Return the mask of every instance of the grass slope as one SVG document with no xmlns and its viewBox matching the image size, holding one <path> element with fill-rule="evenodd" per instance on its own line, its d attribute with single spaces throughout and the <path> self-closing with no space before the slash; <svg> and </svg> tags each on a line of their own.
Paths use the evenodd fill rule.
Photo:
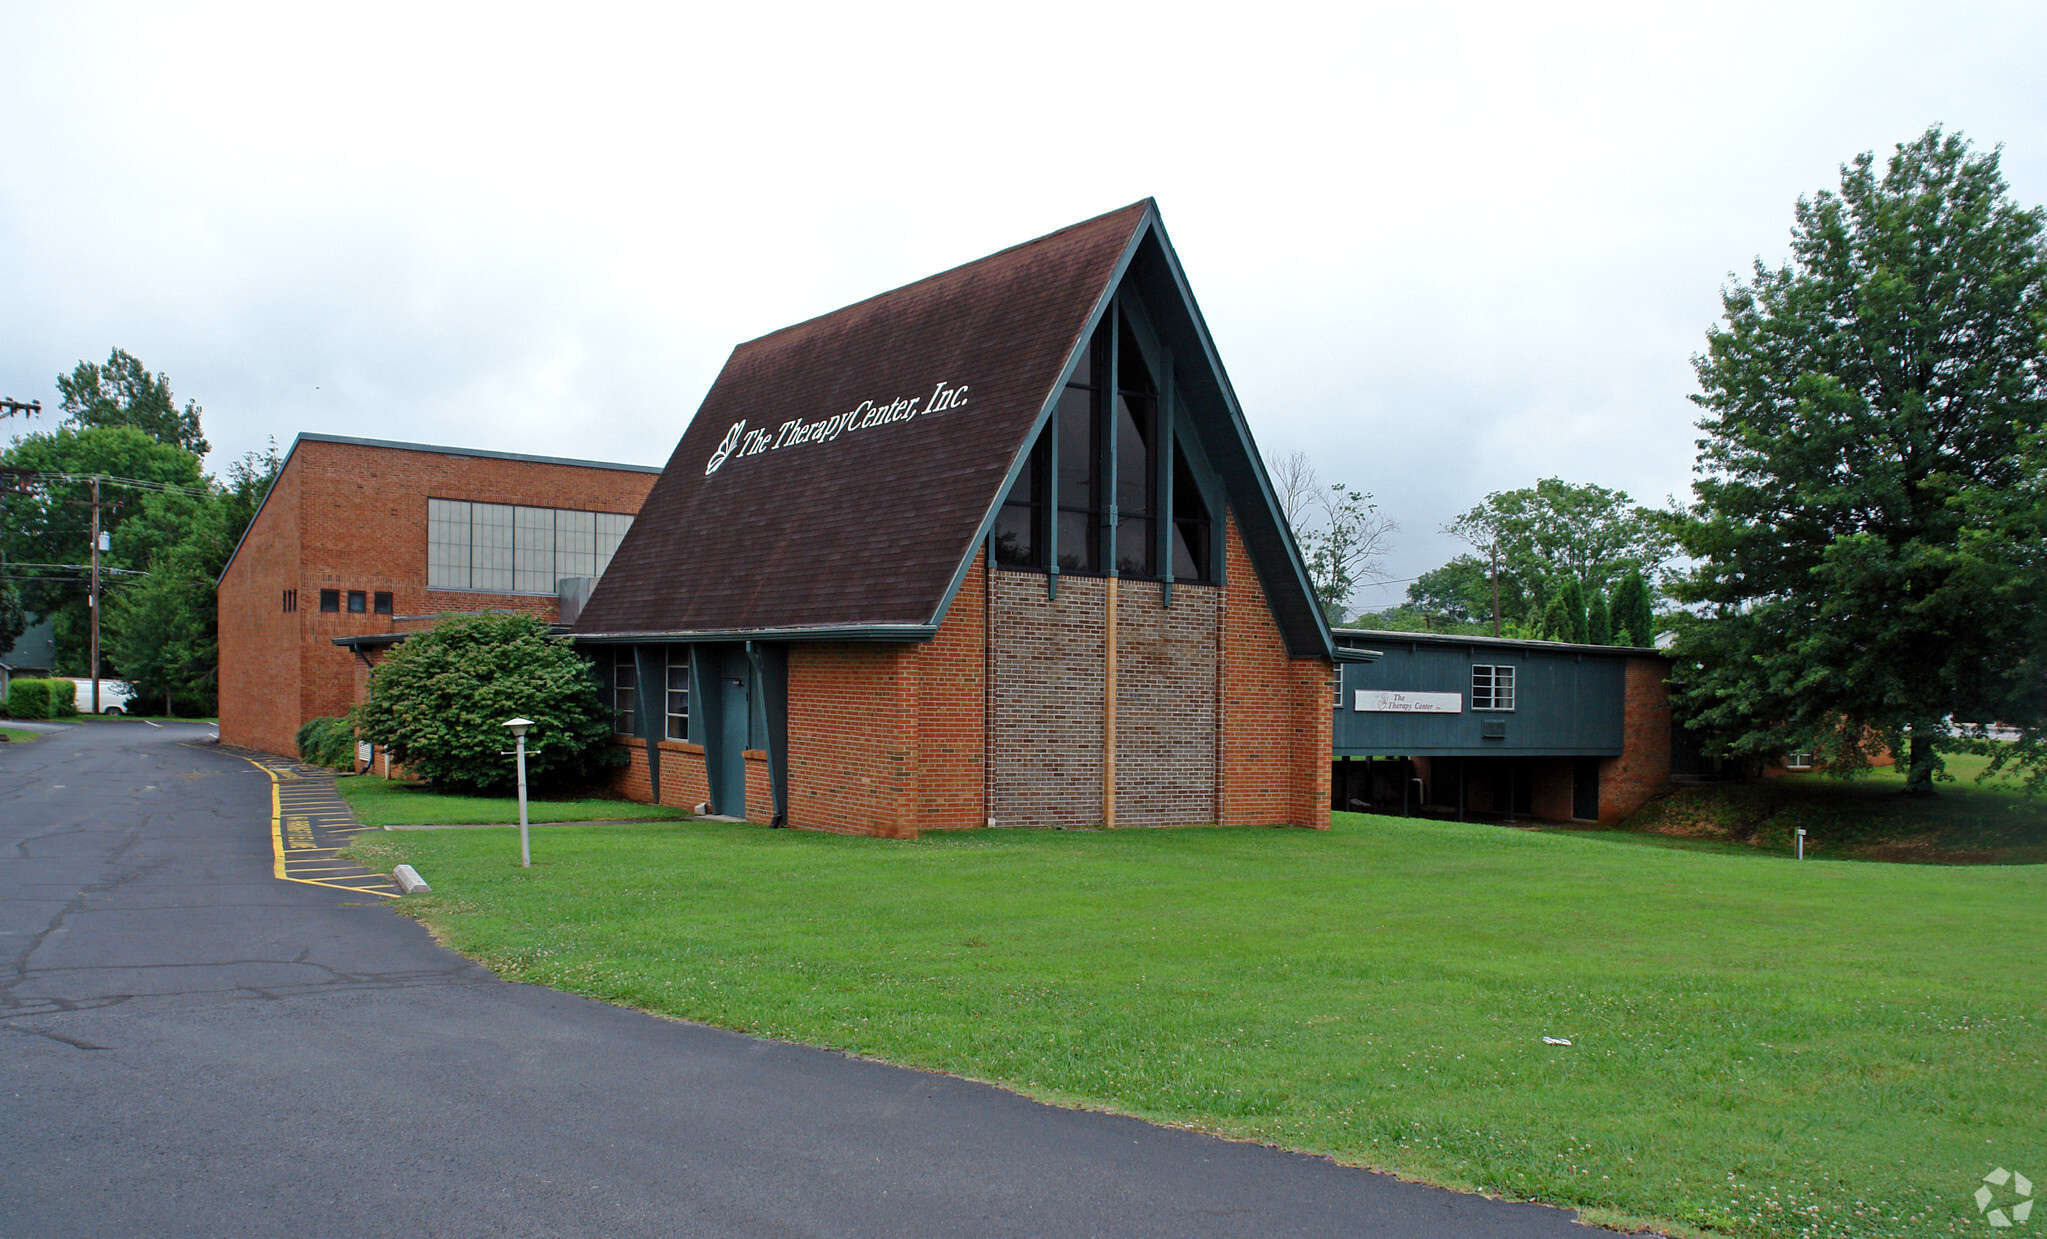
<svg viewBox="0 0 2047 1239">
<path fill-rule="evenodd" d="M 474 796 L 433 791 L 417 783 L 365 775 L 338 777 L 336 786 L 359 820 L 370 826 L 486 824 L 517 824 L 518 812 L 516 796 Z M 681 810 L 618 799 L 529 797 L 528 820 L 533 823 L 577 822 L 626 819 L 676 819 L 685 816 Z"/>
<path fill-rule="evenodd" d="M 2047 863 L 2047 797 L 2027 797 L 2016 779 L 2005 776 L 1979 782 L 1988 759 L 1966 754 L 1946 758 L 1953 782 L 1938 783 L 1934 796 L 1904 796 L 1902 772 L 1884 767 L 1845 779 L 1816 772 L 1748 782 L 1687 785 L 1647 806 L 1625 824 L 1632 831 L 1790 851 L 1795 828 L 1806 828 L 1808 855 L 1944 863 Z"/>
<path fill-rule="evenodd" d="M 379 866 L 414 863 L 437 892 L 403 902 L 451 946 L 508 976 L 684 1018 L 1004 1083 L 1029 1094 L 1285 1145 L 1444 1184 L 1585 1208 L 1592 1216 L 1751 1236 L 1923 1236 L 1982 1226 L 1968 1195 L 1994 1165 L 2045 1166 L 2047 868 L 1886 866 L 1609 845 L 1576 836 L 1339 814 L 1335 830 L 998 831 L 890 842 L 708 823 L 553 830 L 523 873 L 499 841 L 467 832 L 366 836 L 354 853 Z"/>
</svg>

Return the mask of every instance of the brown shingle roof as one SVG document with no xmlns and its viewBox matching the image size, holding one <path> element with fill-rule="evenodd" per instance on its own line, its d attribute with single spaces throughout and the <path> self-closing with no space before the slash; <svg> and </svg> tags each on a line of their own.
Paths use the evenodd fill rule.
<svg viewBox="0 0 2047 1239">
<path fill-rule="evenodd" d="M 573 629 L 580 635 L 687 633 L 932 623 L 1008 472 L 1152 207 L 1148 200 L 741 345 L 722 370 Z"/>
</svg>

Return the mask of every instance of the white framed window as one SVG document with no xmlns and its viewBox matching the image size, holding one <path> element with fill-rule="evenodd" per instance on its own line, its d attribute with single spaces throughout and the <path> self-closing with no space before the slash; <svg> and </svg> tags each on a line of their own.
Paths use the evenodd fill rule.
<svg viewBox="0 0 2047 1239">
<path fill-rule="evenodd" d="M 1516 709 L 1515 667 L 1511 665 L 1487 664 L 1474 664 L 1472 671 L 1472 710 L 1511 711 Z"/>
<path fill-rule="evenodd" d="M 600 576 L 634 519 L 629 515 L 429 498 L 428 503 L 428 588 L 548 594 L 555 593 L 562 578 Z"/>
<path fill-rule="evenodd" d="M 689 654 L 687 646 L 672 646 L 669 651 L 666 667 L 666 737 L 671 740 L 684 741 L 688 740 L 689 704 Z"/>
<path fill-rule="evenodd" d="M 1785 766 L 1786 770 L 1807 771 L 1814 768 L 1814 754 L 1810 751 L 1798 751 L 1787 754 L 1785 760 Z"/>
<path fill-rule="evenodd" d="M 610 650 L 611 663 L 608 687 L 612 711 L 614 732 L 623 735 L 637 735 L 639 731 L 636 714 L 636 666 L 633 647 L 621 646 Z"/>
</svg>

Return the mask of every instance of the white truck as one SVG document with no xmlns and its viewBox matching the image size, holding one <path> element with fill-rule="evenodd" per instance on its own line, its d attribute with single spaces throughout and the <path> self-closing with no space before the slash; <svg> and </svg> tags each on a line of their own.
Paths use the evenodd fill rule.
<svg viewBox="0 0 2047 1239">
<path fill-rule="evenodd" d="M 133 694 L 129 682 L 104 678 L 99 680 L 99 713 L 105 715 L 121 715 L 125 713 Z M 91 678 L 62 677 L 76 686 L 75 705 L 79 713 L 85 714 L 93 712 L 93 682 Z"/>
</svg>

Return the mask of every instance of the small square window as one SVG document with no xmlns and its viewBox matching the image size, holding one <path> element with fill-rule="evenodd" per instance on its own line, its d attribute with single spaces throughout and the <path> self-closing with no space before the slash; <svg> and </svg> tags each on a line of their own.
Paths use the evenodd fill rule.
<svg viewBox="0 0 2047 1239">
<path fill-rule="evenodd" d="M 1785 761 L 1786 770 L 1803 771 L 1814 769 L 1814 754 L 1810 751 L 1800 751 L 1787 754 Z"/>
<path fill-rule="evenodd" d="M 393 594 L 389 592 L 375 592 L 373 599 L 373 609 L 376 614 L 390 615 L 394 612 L 393 601 Z"/>
<path fill-rule="evenodd" d="M 365 591 L 348 591 L 348 601 L 347 610 L 351 613 L 365 613 L 367 600 Z"/>
<path fill-rule="evenodd" d="M 1472 670 L 1472 710 L 1511 711 L 1515 709 L 1515 666 L 1475 664 Z"/>
<path fill-rule="evenodd" d="M 340 591 L 333 589 L 322 589 L 320 593 L 320 611 L 325 612 L 338 612 L 340 608 Z"/>
</svg>

